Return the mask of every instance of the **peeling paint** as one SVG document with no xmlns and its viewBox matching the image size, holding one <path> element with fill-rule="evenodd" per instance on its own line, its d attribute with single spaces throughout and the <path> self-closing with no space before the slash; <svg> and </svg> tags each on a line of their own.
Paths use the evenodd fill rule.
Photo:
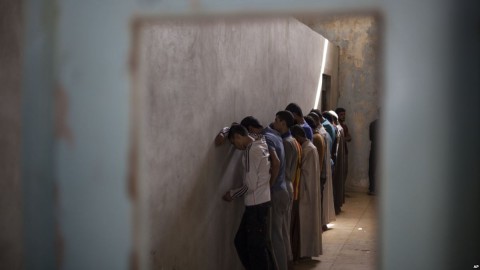
<svg viewBox="0 0 480 270">
<path fill-rule="evenodd" d="M 62 139 L 66 141 L 68 145 L 72 146 L 74 143 L 74 136 L 68 123 L 69 103 L 67 94 L 65 90 L 61 84 L 57 84 L 54 94 L 54 98 L 55 106 L 54 110 L 55 124 L 55 138 Z"/>
<path fill-rule="evenodd" d="M 0 2 L 0 131 L 0 223 L 1 227 L 0 234 L 0 269 L 23 269 L 23 243 L 24 229 L 22 225 L 23 203 L 21 173 L 21 150 L 23 141 L 22 134 L 21 112 L 22 85 L 22 41 L 24 30 L 23 1 L 8 0 Z"/>
<path fill-rule="evenodd" d="M 138 164 L 137 159 L 138 156 L 137 143 L 133 142 L 135 143 L 131 143 L 130 150 L 129 158 L 128 181 L 128 193 L 131 200 L 134 201 L 137 199 L 137 193 L 138 195 L 137 186 Z"/>
<path fill-rule="evenodd" d="M 134 76 L 137 71 L 138 66 L 139 62 L 138 51 L 139 41 L 140 43 L 139 37 L 141 32 L 140 32 L 142 24 L 142 20 L 137 18 L 134 18 L 130 25 L 130 32 L 132 37 L 131 39 L 129 57 L 129 64 L 128 62 L 129 69 L 132 79 L 133 82 L 135 78 L 135 76 Z"/>
<path fill-rule="evenodd" d="M 139 91 L 137 86 L 139 79 L 139 63 L 141 58 L 139 56 L 140 52 L 139 48 L 141 36 L 141 29 L 143 21 L 139 19 L 134 19 L 130 25 L 130 33 L 131 37 L 129 55 L 129 60 L 128 64 L 131 81 L 130 89 L 130 110 L 129 117 L 130 133 L 128 154 L 127 177 L 127 181 L 126 185 L 129 198 L 132 202 L 133 210 L 131 221 L 133 229 L 131 237 L 133 245 L 130 249 L 129 264 L 129 270 L 135 270 L 140 269 L 139 247 L 141 243 L 140 236 L 141 218 L 139 218 L 138 200 L 139 184 L 138 176 L 139 172 L 139 114 Z"/>
<path fill-rule="evenodd" d="M 128 63 L 131 80 L 131 89 L 130 116 L 129 114 L 130 122 L 130 141 L 129 145 L 127 191 L 129 197 L 132 201 L 136 201 L 138 193 L 137 183 L 138 171 L 138 154 L 139 148 L 138 137 L 139 121 L 138 107 L 139 105 L 137 83 L 139 79 L 138 76 L 138 68 L 140 59 L 139 54 L 139 49 L 142 21 L 139 19 L 134 19 L 130 26 L 132 39 L 130 44 L 129 59 Z"/>
<path fill-rule="evenodd" d="M 370 143 L 368 135 L 368 125 L 377 115 L 378 100 L 380 99 L 377 83 L 379 79 L 377 75 L 378 21 L 374 16 L 359 16 L 332 17 L 321 19 L 315 22 L 307 22 L 310 27 L 327 38 L 334 44 L 340 47 L 338 100 L 333 103 L 339 107 L 344 107 L 347 111 L 346 121 L 352 136 L 352 141 L 348 144 L 349 150 L 349 167 L 347 179 L 347 188 L 354 190 L 363 190 L 368 186 L 368 159 Z"/>
</svg>

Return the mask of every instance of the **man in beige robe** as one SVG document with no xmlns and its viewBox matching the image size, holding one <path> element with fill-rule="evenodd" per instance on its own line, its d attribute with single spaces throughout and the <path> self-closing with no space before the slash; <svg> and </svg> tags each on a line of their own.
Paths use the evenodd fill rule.
<svg viewBox="0 0 480 270">
<path fill-rule="evenodd" d="M 332 141 L 330 136 L 326 130 L 321 123 L 324 121 L 321 111 L 316 109 L 312 109 L 309 115 L 312 116 L 317 116 L 312 118 L 315 120 L 318 118 L 317 128 L 314 132 L 318 132 L 323 140 L 323 158 L 321 158 L 321 185 L 323 185 L 321 189 L 322 211 L 321 219 L 322 225 L 322 230 L 324 231 L 328 230 L 327 224 L 328 224 L 336 220 L 334 205 L 332 177 L 331 163 L 332 165 L 331 156 L 331 150 L 330 145 L 332 145 Z M 320 150 L 319 153 L 320 156 Z"/>
<path fill-rule="evenodd" d="M 320 214 L 320 164 L 317 150 L 311 141 L 307 139 L 303 127 L 296 125 L 291 128 L 292 135 L 302 146 L 302 153 L 301 176 L 299 191 L 299 203 L 300 225 L 300 256 L 301 258 L 318 256 L 322 254 L 322 240 Z"/>
</svg>

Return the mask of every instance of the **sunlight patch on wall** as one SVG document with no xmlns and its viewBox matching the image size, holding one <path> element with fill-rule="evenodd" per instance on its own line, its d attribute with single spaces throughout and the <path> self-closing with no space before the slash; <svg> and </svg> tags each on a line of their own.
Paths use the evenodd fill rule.
<svg viewBox="0 0 480 270">
<path fill-rule="evenodd" d="M 325 69 L 327 54 L 328 49 L 328 45 L 329 41 L 326 39 L 325 38 L 324 45 L 323 54 L 321 67 L 320 71 L 318 84 L 317 86 L 317 90 L 314 107 L 316 109 L 318 108 L 318 104 L 321 96 L 322 85 L 323 79 L 322 81 L 324 71 Z"/>
</svg>

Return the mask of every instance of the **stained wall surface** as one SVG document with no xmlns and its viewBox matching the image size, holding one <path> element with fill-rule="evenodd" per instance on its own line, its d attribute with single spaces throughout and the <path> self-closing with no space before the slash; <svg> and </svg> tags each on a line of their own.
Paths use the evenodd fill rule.
<svg viewBox="0 0 480 270">
<path fill-rule="evenodd" d="M 346 122 L 353 140 L 348 144 L 349 152 L 349 164 L 347 180 L 347 189 L 364 190 L 368 187 L 368 159 L 370 146 L 369 135 L 369 123 L 377 118 L 383 91 L 380 87 L 379 80 L 379 50 L 378 46 L 379 38 L 379 27 L 377 19 L 373 16 L 352 15 L 352 16 L 327 17 L 316 20 L 305 20 L 306 24 L 339 47 L 339 67 L 338 92 L 332 95 L 330 102 L 332 108 L 322 108 L 322 110 L 343 107 L 347 112 Z"/>
<path fill-rule="evenodd" d="M 234 248 L 233 241 L 243 210 L 243 200 L 227 203 L 220 199 L 227 190 L 241 185 L 241 153 L 228 144 L 218 147 L 214 146 L 213 139 L 221 128 L 248 115 L 254 115 L 265 125 L 274 120 L 275 113 L 291 102 L 297 102 L 305 112 L 314 106 L 325 39 L 295 19 L 270 19 L 237 21 L 169 22 L 150 23 L 142 28 L 143 69 L 147 71 L 140 91 L 145 91 L 145 153 L 149 196 L 151 240 L 151 262 L 154 269 L 242 269 Z M 325 70 L 335 71 L 337 49 L 331 44 Z M 331 73 L 332 79 L 336 81 L 336 73 Z"/>
<path fill-rule="evenodd" d="M 20 137 L 21 119 L 20 115 L 21 81 L 21 45 L 23 29 L 22 16 L 22 6 L 21 1 L 14 1 L 9 0 L 0 2 L 0 269 L 10 269 L 14 270 L 21 269 L 22 265 L 21 259 L 22 241 L 22 224 L 20 170 Z"/>
</svg>

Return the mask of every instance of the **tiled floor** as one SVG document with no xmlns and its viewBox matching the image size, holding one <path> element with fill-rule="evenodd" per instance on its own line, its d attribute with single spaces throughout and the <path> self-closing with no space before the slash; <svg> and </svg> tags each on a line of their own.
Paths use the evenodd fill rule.
<svg viewBox="0 0 480 270">
<path fill-rule="evenodd" d="M 346 202 L 342 208 L 342 212 L 337 217 L 335 222 L 329 224 L 330 229 L 323 233 L 323 254 L 319 257 L 314 257 L 313 260 L 299 263 L 294 266 L 295 270 L 361 270 L 372 270 L 376 269 L 377 244 L 377 223 L 376 196 L 369 196 L 365 193 L 347 193 Z"/>
</svg>

